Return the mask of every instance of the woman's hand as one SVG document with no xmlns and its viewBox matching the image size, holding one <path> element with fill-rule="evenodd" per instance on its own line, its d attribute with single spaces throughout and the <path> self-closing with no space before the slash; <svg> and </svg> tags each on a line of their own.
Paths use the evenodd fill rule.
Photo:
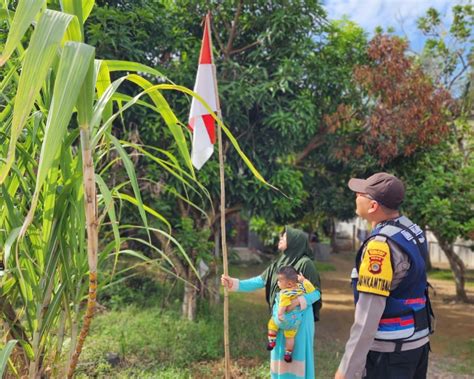
<svg viewBox="0 0 474 379">
<path fill-rule="evenodd" d="M 222 285 L 228 289 L 232 289 L 233 285 L 233 278 L 230 277 L 225 275 L 221 275 L 221 281 Z"/>
<path fill-rule="evenodd" d="M 285 310 L 288 312 L 290 312 L 296 308 L 298 306 L 300 306 L 300 302 L 298 298 L 292 300 L 290 305 L 286 307 L 288 308 Z"/>
</svg>

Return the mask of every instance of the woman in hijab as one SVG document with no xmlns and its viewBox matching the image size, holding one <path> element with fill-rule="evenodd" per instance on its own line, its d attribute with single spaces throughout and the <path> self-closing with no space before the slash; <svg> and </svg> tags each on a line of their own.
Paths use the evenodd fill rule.
<svg viewBox="0 0 474 379">
<path fill-rule="evenodd" d="M 259 276 L 245 280 L 222 276 L 222 284 L 232 291 L 248 292 L 263 288 L 266 288 L 266 299 L 271 310 L 279 290 L 277 283 L 279 269 L 284 266 L 292 266 L 314 285 L 318 289 L 311 293 L 300 296 L 293 305 L 300 306 L 303 313 L 303 318 L 296 336 L 292 362 L 288 363 L 284 361 L 285 343 L 282 329 L 278 332 L 276 346 L 271 353 L 270 371 L 271 370 L 271 379 L 314 379 L 314 322 L 319 319 L 319 310 L 321 306 L 320 279 L 312 258 L 313 254 L 309 246 L 308 235 L 301 231 L 287 226 L 284 233 L 280 237 L 278 248 L 283 253 Z"/>
</svg>

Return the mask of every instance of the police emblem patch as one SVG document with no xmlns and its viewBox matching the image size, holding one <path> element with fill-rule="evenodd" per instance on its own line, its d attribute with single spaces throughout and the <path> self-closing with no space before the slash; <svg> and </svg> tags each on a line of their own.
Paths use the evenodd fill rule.
<svg viewBox="0 0 474 379">
<path fill-rule="evenodd" d="M 387 253 L 386 251 L 375 249 L 369 249 L 367 252 L 369 259 L 369 271 L 373 274 L 379 274 L 382 270 L 382 266 Z"/>
<path fill-rule="evenodd" d="M 363 254 L 358 273 L 359 277 L 357 285 L 357 290 L 360 292 L 371 293 L 384 296 L 389 296 L 393 274 L 390 256 L 390 250 L 388 244 L 384 241 L 371 240 L 367 245 L 365 253 Z"/>
</svg>

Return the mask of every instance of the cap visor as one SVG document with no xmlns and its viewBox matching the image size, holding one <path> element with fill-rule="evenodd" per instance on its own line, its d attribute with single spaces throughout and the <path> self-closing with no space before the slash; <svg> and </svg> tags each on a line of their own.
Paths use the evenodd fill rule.
<svg viewBox="0 0 474 379">
<path fill-rule="evenodd" d="M 366 193 L 367 181 L 363 179 L 353 178 L 349 180 L 348 185 L 349 189 L 355 192 Z"/>
</svg>

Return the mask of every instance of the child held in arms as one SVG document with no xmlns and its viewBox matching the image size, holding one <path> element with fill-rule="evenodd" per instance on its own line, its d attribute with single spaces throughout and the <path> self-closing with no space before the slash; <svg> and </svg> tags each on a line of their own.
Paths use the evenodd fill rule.
<svg viewBox="0 0 474 379">
<path fill-rule="evenodd" d="M 292 301 L 305 293 L 310 293 L 316 290 L 313 284 L 302 275 L 297 272 L 292 266 L 282 266 L 278 272 L 278 285 L 280 291 L 274 304 L 271 317 L 268 323 L 268 341 L 267 350 L 271 350 L 275 347 L 278 330 L 282 329 L 285 339 L 285 351 L 284 360 L 287 362 L 292 362 L 292 355 L 295 337 L 302 319 L 302 312 L 299 306 L 291 310 Z"/>
</svg>

